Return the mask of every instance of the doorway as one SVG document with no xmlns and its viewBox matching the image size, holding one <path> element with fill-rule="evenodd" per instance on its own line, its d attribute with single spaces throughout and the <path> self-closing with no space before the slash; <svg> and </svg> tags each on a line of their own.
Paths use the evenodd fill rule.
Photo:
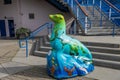
<svg viewBox="0 0 120 80">
<path fill-rule="evenodd" d="M 6 29 L 5 24 L 5 20 L 0 20 L 0 31 L 1 37 L 6 37 Z"/>
<path fill-rule="evenodd" d="M 15 37 L 15 31 L 14 24 L 14 20 L 8 20 L 9 32 L 10 37 Z"/>
</svg>

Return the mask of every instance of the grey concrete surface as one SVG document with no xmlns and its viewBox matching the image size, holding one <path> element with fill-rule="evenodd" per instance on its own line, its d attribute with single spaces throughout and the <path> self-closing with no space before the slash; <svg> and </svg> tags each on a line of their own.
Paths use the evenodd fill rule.
<svg viewBox="0 0 120 80">
<path fill-rule="evenodd" d="M 114 38 L 111 34 L 111 36 L 87 36 L 73 35 L 69 35 L 81 41 L 92 42 L 106 43 L 120 44 L 120 36 L 114 36 Z"/>
</svg>

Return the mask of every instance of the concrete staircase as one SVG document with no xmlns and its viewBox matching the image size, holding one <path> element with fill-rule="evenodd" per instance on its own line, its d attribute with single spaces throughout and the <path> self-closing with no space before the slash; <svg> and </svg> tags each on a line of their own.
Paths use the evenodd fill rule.
<svg viewBox="0 0 120 80">
<path fill-rule="evenodd" d="M 90 19 L 91 24 L 91 28 L 89 28 L 87 29 L 87 33 L 84 33 L 84 29 L 81 27 L 81 23 L 80 23 L 78 19 L 77 21 L 77 17 L 68 5 L 68 4 L 63 1 L 65 0 L 46 0 L 48 1 L 55 5 L 58 9 L 59 8 L 64 11 L 69 11 L 75 19 L 77 22 L 78 23 L 76 27 L 77 27 L 77 31 L 76 32 L 77 34 L 88 35 L 109 35 L 113 34 L 113 27 L 114 29 L 115 35 L 120 35 L 120 26 L 119 28 L 112 23 L 113 22 L 109 20 L 105 15 L 103 16 L 102 17 L 102 26 L 101 23 L 101 16 L 99 15 L 101 15 L 100 11 L 98 11 L 95 7 L 94 10 L 94 17 L 92 13 L 93 11 L 93 10 L 92 6 L 87 7 L 83 6 L 81 6 L 83 10 L 86 10 L 84 12 L 88 14 L 88 18 Z M 67 10 L 64 10 L 65 9 Z"/>
<path fill-rule="evenodd" d="M 107 67 L 109 68 L 120 69 L 120 44 L 116 44 L 104 43 L 90 42 L 86 42 L 82 41 L 82 43 L 84 43 L 90 50 L 92 52 L 94 64 L 97 66 Z M 42 57 L 46 57 L 46 56 L 50 50 L 51 49 L 48 36 L 43 36 L 38 39 L 40 40 L 38 40 L 35 42 L 34 42 L 32 50 L 32 52 L 33 50 L 32 55 Z"/>
</svg>

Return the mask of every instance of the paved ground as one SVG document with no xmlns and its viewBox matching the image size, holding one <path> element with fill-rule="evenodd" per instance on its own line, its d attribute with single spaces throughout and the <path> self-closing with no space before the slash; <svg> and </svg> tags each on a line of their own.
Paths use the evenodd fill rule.
<svg viewBox="0 0 120 80">
<path fill-rule="evenodd" d="M 44 65 L 40 65 L 42 66 L 37 66 L 22 72 L 17 73 L 13 75 L 9 76 L 6 77 L 1 79 L 2 80 L 57 80 L 55 79 L 54 79 L 48 76 L 46 72 L 46 66 Z M 74 77 L 76 78 L 66 79 L 62 79 L 65 80 L 98 80 L 96 79 L 89 78 L 83 77 Z"/>
<path fill-rule="evenodd" d="M 19 49 L 19 45 L 18 47 L 17 42 L 16 40 L 0 40 L 0 64 L 3 63 L 11 61 L 11 59 L 15 56 Z"/>
</svg>

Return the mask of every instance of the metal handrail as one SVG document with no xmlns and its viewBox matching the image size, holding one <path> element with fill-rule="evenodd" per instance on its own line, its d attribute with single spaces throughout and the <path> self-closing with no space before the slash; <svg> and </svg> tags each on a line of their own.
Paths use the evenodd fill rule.
<svg viewBox="0 0 120 80">
<path fill-rule="evenodd" d="M 31 33 L 30 36 L 24 38 L 19 40 L 19 47 L 22 48 L 26 48 L 26 57 L 28 57 L 28 40 L 34 38 L 37 34 L 43 30 L 43 29 L 48 28 L 48 34 L 52 33 L 51 32 L 53 23 L 51 22 L 47 23 L 46 23 L 41 26 Z M 25 45 L 23 46 L 22 47 L 22 42 L 25 41 Z"/>
<path fill-rule="evenodd" d="M 117 7 L 112 4 L 107 0 L 104 1 L 109 4 L 109 5 L 120 13 L 120 11 Z"/>
<path fill-rule="evenodd" d="M 81 10 L 85 15 L 86 16 L 88 17 L 88 13 L 86 12 L 84 8 L 82 8 L 77 0 L 75 0 L 77 4 Z"/>
<path fill-rule="evenodd" d="M 86 32 L 87 34 L 87 29 L 90 28 L 91 28 L 91 22 L 89 18 L 88 19 L 88 15 L 84 8 L 82 8 L 77 0 L 61 0 L 62 2 L 67 3 L 69 8 L 70 8 L 78 22 L 81 26 L 81 27 L 85 34 Z"/>
<path fill-rule="evenodd" d="M 111 22 L 113 22 L 115 18 L 118 18 L 116 17 L 113 18 L 114 13 L 115 14 L 119 14 L 120 12 L 120 10 L 112 4 L 107 0 L 99 0 L 99 2 L 100 4 L 95 3 L 96 6 L 100 9 L 101 17 L 101 23 L 102 21 L 102 16 L 105 15 L 106 15 Z M 112 32 L 113 37 L 115 34 L 115 30 L 116 24 L 114 23 L 113 29 Z M 104 6 L 108 7 L 108 11 L 105 11 L 101 8 Z M 94 4 L 93 3 L 93 5 L 94 5 Z"/>
</svg>

